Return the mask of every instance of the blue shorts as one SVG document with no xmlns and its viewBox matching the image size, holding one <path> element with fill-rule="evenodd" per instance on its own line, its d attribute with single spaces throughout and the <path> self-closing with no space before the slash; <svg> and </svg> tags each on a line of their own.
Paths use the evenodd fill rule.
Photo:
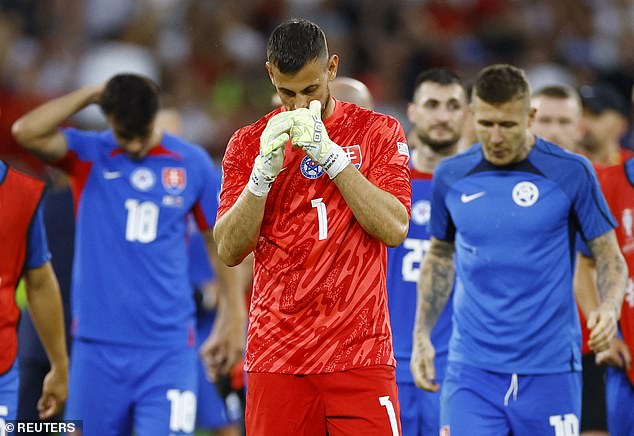
<svg viewBox="0 0 634 436">
<path fill-rule="evenodd" d="M 83 420 L 84 435 L 114 436 L 134 434 L 143 436 L 192 435 L 194 430 L 196 411 L 196 395 L 197 389 L 196 366 L 197 356 L 194 348 L 183 347 L 166 349 L 114 344 L 75 339 L 71 355 L 69 394 L 66 411 L 66 418 Z"/>
<path fill-rule="evenodd" d="M 607 418 L 609 434 L 619 436 L 634 436 L 634 388 L 622 369 L 607 367 L 606 390 Z"/>
<path fill-rule="evenodd" d="M 19 366 L 18 359 L 16 358 L 11 368 L 7 372 L 0 376 L 0 420 L 15 420 L 17 415 L 18 390 L 19 388 Z"/>
<path fill-rule="evenodd" d="M 411 374 L 408 369 L 407 377 L 403 381 L 404 376 L 399 377 L 399 366 L 406 367 L 405 362 L 398 361 L 397 376 L 398 396 L 401 409 L 401 424 L 403 436 L 417 436 L 438 435 L 440 427 L 439 423 L 440 415 L 440 392 L 429 392 L 415 386 Z M 446 365 L 446 353 L 444 359 L 437 356 L 435 360 L 436 374 L 436 378 L 442 386 Z"/>
<path fill-rule="evenodd" d="M 220 395 L 215 384 L 207 380 L 204 365 L 199 357 L 198 362 L 198 403 L 196 419 L 196 428 L 203 430 L 213 430 L 240 423 L 242 419 L 242 406 L 241 401 L 235 393 L 230 394 L 225 401 Z M 203 314 L 197 317 L 197 348 L 199 348 L 210 333 L 215 317 L 213 313 Z"/>
<path fill-rule="evenodd" d="M 496 373 L 454 362 L 448 364 L 445 380 L 441 392 L 441 434 L 477 436 L 502 435 L 512 434 L 513 436 L 558 435 L 574 436 L 579 434 L 579 419 L 581 412 L 581 400 L 582 378 L 581 372 L 535 375 L 523 375 Z"/>
</svg>

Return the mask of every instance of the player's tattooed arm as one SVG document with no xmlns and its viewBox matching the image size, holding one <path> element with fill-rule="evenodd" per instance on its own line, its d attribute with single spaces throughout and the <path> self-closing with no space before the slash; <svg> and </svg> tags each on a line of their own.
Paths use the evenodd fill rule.
<svg viewBox="0 0 634 436">
<path fill-rule="evenodd" d="M 426 255 L 422 265 L 417 294 L 417 310 L 413 336 L 413 347 L 410 368 L 416 385 L 423 389 L 430 391 L 438 391 L 439 387 L 435 379 L 435 368 L 434 364 L 435 352 L 431 339 L 431 331 L 447 302 L 452 289 L 455 271 L 453 256 L 455 248 L 453 243 L 432 238 L 429 250 Z"/>
<path fill-rule="evenodd" d="M 430 246 L 422 265 L 421 272 L 417 288 L 418 302 L 417 327 L 422 328 L 425 332 L 430 333 L 446 304 L 452 289 L 455 271 L 453 257 L 455 249 L 453 242 L 444 241 L 432 238 Z"/>
<path fill-rule="evenodd" d="M 588 246 L 596 262 L 596 282 L 602 304 L 606 303 L 612 305 L 619 314 L 620 311 L 626 287 L 627 275 L 627 266 L 619 249 L 614 230 L 612 230 L 588 242 Z"/>
<path fill-rule="evenodd" d="M 626 287 L 627 275 L 627 266 L 619 249 L 614 230 L 612 230 L 588 242 L 588 246 L 596 262 L 596 283 L 601 302 L 599 306 L 588 315 L 588 327 L 591 331 L 589 342 L 590 347 L 593 351 L 598 352 L 608 349 L 616 333 L 616 326 L 620 313 Z"/>
</svg>

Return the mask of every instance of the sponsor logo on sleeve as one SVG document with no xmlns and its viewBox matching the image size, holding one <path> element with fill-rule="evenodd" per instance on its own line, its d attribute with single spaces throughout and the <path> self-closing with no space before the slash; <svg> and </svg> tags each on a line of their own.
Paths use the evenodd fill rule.
<svg viewBox="0 0 634 436">
<path fill-rule="evenodd" d="M 398 153 L 406 156 L 409 157 L 409 148 L 407 144 L 408 143 L 401 142 L 397 142 L 397 145 Z"/>
</svg>

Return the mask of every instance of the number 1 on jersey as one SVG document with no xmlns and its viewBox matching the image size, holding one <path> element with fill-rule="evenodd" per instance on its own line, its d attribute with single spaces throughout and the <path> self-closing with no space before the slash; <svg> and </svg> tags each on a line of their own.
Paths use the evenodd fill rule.
<svg viewBox="0 0 634 436">
<path fill-rule="evenodd" d="M 326 240 L 328 232 L 328 228 L 327 211 L 325 203 L 323 203 L 323 198 L 318 198 L 316 199 L 312 199 L 311 202 L 312 207 L 317 209 L 318 220 L 319 230 L 319 240 Z"/>
</svg>

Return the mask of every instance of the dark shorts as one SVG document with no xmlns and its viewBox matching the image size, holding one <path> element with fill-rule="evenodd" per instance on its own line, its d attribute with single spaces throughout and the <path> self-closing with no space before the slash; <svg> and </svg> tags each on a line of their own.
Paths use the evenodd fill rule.
<svg viewBox="0 0 634 436">
<path fill-rule="evenodd" d="M 582 405 L 582 411 L 580 427 L 581 432 L 585 431 L 598 430 L 607 431 L 605 380 L 605 367 L 597 366 L 595 362 L 595 354 L 591 353 L 583 356 L 582 360 L 583 372 Z"/>
</svg>

